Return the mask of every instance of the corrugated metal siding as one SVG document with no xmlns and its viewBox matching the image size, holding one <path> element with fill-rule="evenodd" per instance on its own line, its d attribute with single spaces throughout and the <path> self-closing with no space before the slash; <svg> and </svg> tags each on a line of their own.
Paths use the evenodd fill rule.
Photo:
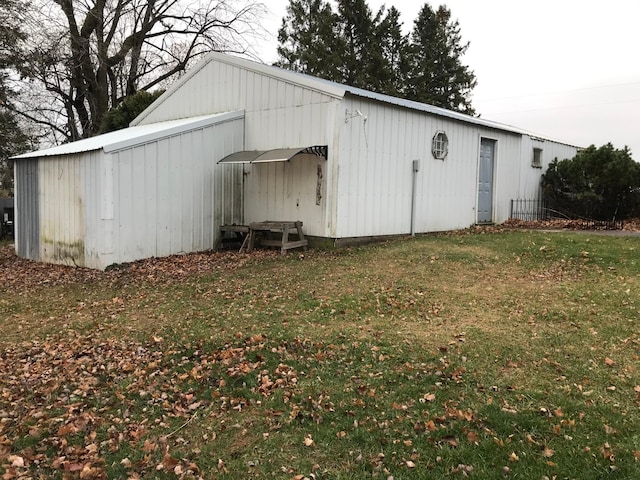
<svg viewBox="0 0 640 480">
<path fill-rule="evenodd" d="M 355 116 L 342 125 L 339 151 L 340 163 L 338 176 L 337 237 L 373 236 L 410 233 L 411 224 L 412 160 L 419 159 L 420 165 L 417 181 L 416 232 L 439 231 L 464 228 L 476 222 L 478 155 L 481 136 L 497 139 L 494 197 L 494 212 L 495 222 L 507 218 L 510 192 L 517 189 L 518 185 L 501 185 L 518 178 L 520 158 L 520 136 L 487 129 L 413 111 L 350 97 L 343 103 L 349 112 L 359 111 L 367 117 Z M 432 136 L 439 130 L 445 131 L 449 142 L 448 155 L 444 161 L 433 159 L 431 152 Z"/>
<path fill-rule="evenodd" d="M 242 165 L 217 165 L 216 161 L 229 154 L 243 149 L 243 120 L 239 119 L 177 135 L 144 145 L 113 153 L 114 216 L 113 221 L 114 250 L 110 263 L 120 263 L 145 258 L 212 249 L 219 233 L 219 226 L 224 223 L 242 223 Z"/>
<path fill-rule="evenodd" d="M 285 81 L 220 62 L 209 62 L 143 120 L 144 123 L 218 112 L 243 109 L 245 113 L 244 148 L 248 150 L 287 147 L 303 147 L 315 145 L 328 145 L 331 163 L 334 119 L 334 113 L 339 102 L 336 98 Z M 315 161 L 307 162 L 297 159 L 285 166 L 246 166 L 247 180 L 244 191 L 245 205 L 245 222 L 272 220 L 303 220 L 308 235 L 329 236 L 326 202 L 315 206 L 317 168 Z M 283 190 L 284 186 L 295 178 L 303 182 L 302 189 L 296 187 L 296 192 Z M 305 200 L 313 197 L 313 203 Z"/>
<path fill-rule="evenodd" d="M 84 213 L 86 192 L 84 182 L 85 169 L 86 163 L 81 155 L 64 155 L 41 160 L 39 164 L 40 230 L 40 259 L 46 262 L 81 266 L 85 266 L 85 217 Z"/>
<path fill-rule="evenodd" d="M 16 162 L 17 196 L 18 212 L 17 227 L 17 253 L 22 257 L 52 263 L 100 268 L 104 268 L 99 257 L 100 245 L 107 242 L 108 238 L 98 231 L 100 219 L 100 203 L 103 196 L 103 185 L 100 176 L 100 168 L 101 150 L 71 155 L 63 155 L 38 159 L 21 159 Z"/>
<path fill-rule="evenodd" d="M 163 103 L 144 119 L 144 123 L 168 120 L 196 115 L 226 111 L 245 110 L 245 148 L 250 150 L 317 145 L 325 145 L 329 143 L 327 117 L 333 110 L 333 105 L 339 101 L 332 97 L 280 80 L 223 63 L 210 62 Z"/>
<path fill-rule="evenodd" d="M 298 155 L 288 162 L 279 162 L 253 165 L 245 179 L 245 191 L 250 192 L 250 197 L 255 200 L 246 204 L 246 213 L 247 221 L 282 220 L 302 220 L 304 224 L 304 232 L 309 235 L 323 236 L 325 231 L 323 214 L 325 210 L 327 161 L 314 155 Z"/>
<path fill-rule="evenodd" d="M 546 172 L 550 163 L 556 158 L 560 160 L 573 158 L 577 154 L 578 148 L 570 145 L 563 144 L 549 140 L 541 139 L 524 135 L 522 145 L 522 170 L 520 180 L 521 188 L 518 196 L 513 198 L 530 199 L 537 199 L 539 195 L 542 175 Z M 537 168 L 532 165 L 534 148 L 540 148 L 542 151 L 542 164 L 541 168 Z"/>
<path fill-rule="evenodd" d="M 40 236 L 39 204 L 40 200 L 39 193 L 38 168 L 39 160 L 36 158 L 15 162 L 15 209 L 15 238 L 17 255 L 32 260 L 40 260 L 39 240 Z"/>
<path fill-rule="evenodd" d="M 104 228 L 105 220 L 113 210 L 113 181 L 112 176 L 108 175 L 110 155 L 105 155 L 101 149 L 96 151 L 87 152 L 82 155 L 84 170 L 84 183 L 86 193 L 84 197 L 84 209 L 85 235 L 84 239 L 85 255 L 85 266 L 100 269 L 106 267 L 109 263 L 103 263 L 105 255 L 113 252 L 113 238 L 110 230 Z"/>
<path fill-rule="evenodd" d="M 142 120 L 141 124 L 184 118 L 200 115 L 230 111 L 243 110 L 247 113 L 282 108 L 303 107 L 313 103 L 325 103 L 333 101 L 334 97 L 318 93 L 270 76 L 264 75 L 225 63 L 212 61 L 204 65 L 197 73 L 191 77 Z M 263 148 L 272 148 L 269 144 Z"/>
<path fill-rule="evenodd" d="M 487 138 L 496 140 L 494 156 L 494 188 L 493 221 L 500 224 L 509 218 L 510 212 L 511 199 L 517 198 L 521 189 L 521 185 L 519 181 L 521 169 L 526 165 L 521 156 L 522 135 L 510 135 L 496 134 L 490 131 L 486 131 L 483 135 Z"/>
</svg>

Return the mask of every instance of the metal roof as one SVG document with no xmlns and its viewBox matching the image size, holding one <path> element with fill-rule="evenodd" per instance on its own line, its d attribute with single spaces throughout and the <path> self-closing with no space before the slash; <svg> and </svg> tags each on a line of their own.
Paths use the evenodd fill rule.
<svg viewBox="0 0 640 480">
<path fill-rule="evenodd" d="M 102 149 L 106 153 L 112 152 L 151 142 L 158 139 L 183 133 L 205 127 L 214 124 L 220 123 L 244 117 L 244 112 L 229 112 L 155 123 L 135 126 L 46 149 L 27 153 L 12 158 L 17 160 L 21 159 L 74 154 Z"/>
<path fill-rule="evenodd" d="M 532 135 L 527 131 L 520 128 L 460 113 L 431 105 L 378 93 L 300 73 L 217 52 L 209 52 L 202 61 L 181 78 L 133 121 L 131 125 L 136 125 L 141 121 L 167 98 L 201 70 L 210 62 L 217 61 L 232 65 L 277 79 L 317 91 L 336 98 L 343 98 L 348 94 L 406 108 L 481 126 L 517 134 Z"/>
</svg>

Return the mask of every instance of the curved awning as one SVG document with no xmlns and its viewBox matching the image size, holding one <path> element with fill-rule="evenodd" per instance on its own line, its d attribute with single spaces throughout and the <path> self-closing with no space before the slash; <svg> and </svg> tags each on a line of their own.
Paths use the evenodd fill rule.
<svg viewBox="0 0 640 480">
<path fill-rule="evenodd" d="M 327 159 L 328 150 L 328 146 L 313 146 L 309 147 L 285 148 L 266 150 L 242 151 L 231 154 L 221 159 L 216 163 L 228 163 L 232 164 L 241 163 L 248 163 L 252 164 L 257 163 L 280 162 L 285 162 L 290 160 L 297 155 L 302 154 L 312 154 Z"/>
</svg>

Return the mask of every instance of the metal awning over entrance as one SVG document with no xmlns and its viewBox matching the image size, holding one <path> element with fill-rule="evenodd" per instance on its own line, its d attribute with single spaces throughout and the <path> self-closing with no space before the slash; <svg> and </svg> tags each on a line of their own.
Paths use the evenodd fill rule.
<svg viewBox="0 0 640 480">
<path fill-rule="evenodd" d="M 297 155 L 302 154 L 312 154 L 327 159 L 328 151 L 328 146 L 311 146 L 309 147 L 285 148 L 266 150 L 242 151 L 231 154 L 218 161 L 219 164 L 224 163 L 234 164 L 241 163 L 248 163 L 252 164 L 257 163 L 280 162 L 285 162 L 290 160 Z"/>
</svg>

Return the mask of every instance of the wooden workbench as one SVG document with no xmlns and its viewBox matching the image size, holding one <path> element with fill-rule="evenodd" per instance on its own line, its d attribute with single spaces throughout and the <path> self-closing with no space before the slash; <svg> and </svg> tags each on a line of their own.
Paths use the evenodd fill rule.
<svg viewBox="0 0 640 480">
<path fill-rule="evenodd" d="M 220 227 L 221 237 L 228 232 L 232 232 L 236 235 L 245 235 L 242 244 L 240 248 L 240 252 L 250 252 L 258 245 L 275 247 L 279 247 L 282 254 L 286 253 L 289 249 L 300 248 L 307 249 L 308 241 L 305 237 L 302 228 L 304 222 L 298 221 L 264 221 L 262 222 L 254 222 L 247 225 L 226 225 Z M 291 239 L 291 235 L 298 238 Z"/>
<path fill-rule="evenodd" d="M 303 223 L 300 221 L 266 221 L 262 222 L 254 222 L 249 225 L 249 231 L 245 241 L 246 245 L 246 251 L 250 253 L 257 244 L 267 246 L 280 247 L 282 255 L 288 250 L 301 247 L 306 250 L 308 243 L 304 236 L 302 228 Z M 290 240 L 291 233 L 297 234 L 297 240 Z M 272 238 L 275 236 L 279 236 L 279 238 Z"/>
</svg>

